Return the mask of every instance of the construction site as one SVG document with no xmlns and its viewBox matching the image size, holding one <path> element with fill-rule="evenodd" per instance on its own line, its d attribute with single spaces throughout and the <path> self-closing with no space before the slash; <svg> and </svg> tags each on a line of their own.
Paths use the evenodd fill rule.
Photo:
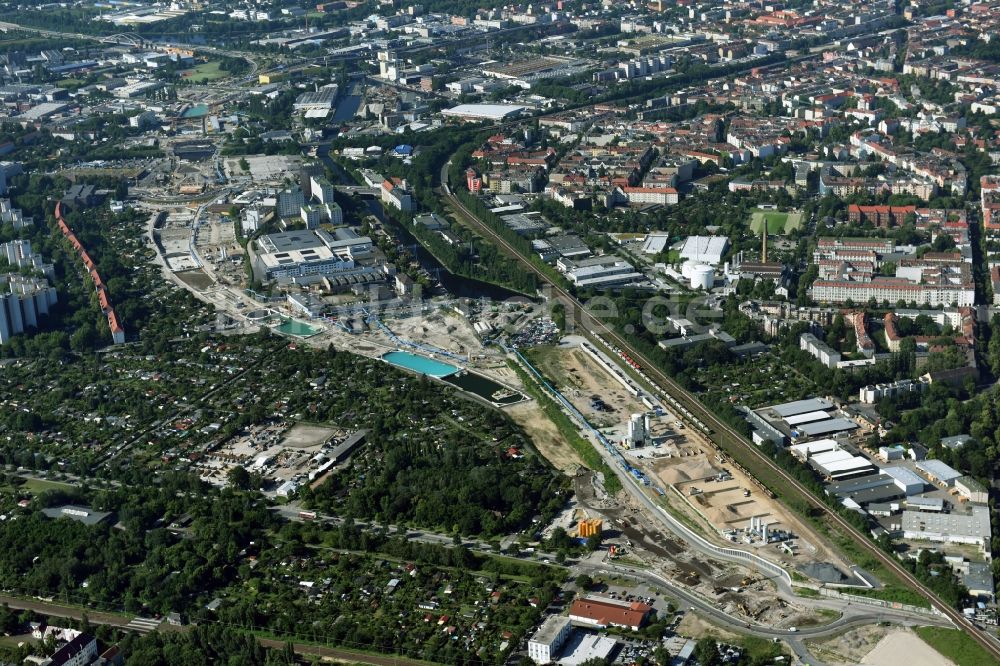
<svg viewBox="0 0 1000 666">
<path fill-rule="evenodd" d="M 686 426 L 676 414 L 649 399 L 618 363 L 580 338 L 569 337 L 557 345 L 531 350 L 530 357 L 584 418 L 612 443 L 626 462 L 650 481 L 645 492 L 669 512 L 698 529 L 712 543 L 750 550 L 788 570 L 801 570 L 807 577 L 820 565 L 848 573 L 850 566 L 811 535 L 812 531 L 774 499 L 771 493 L 718 450 L 704 434 Z M 713 580 L 712 587 L 731 588 L 744 587 L 745 570 L 691 557 L 691 551 L 663 532 L 645 533 L 646 525 L 640 521 L 633 522 L 627 510 L 630 501 L 623 492 L 618 499 L 626 503 L 618 510 L 609 507 L 606 499 L 594 494 L 594 484 L 577 482 L 577 492 L 582 505 L 621 530 L 631 544 L 621 543 L 620 548 L 668 560 L 662 563 L 683 582 L 696 585 Z M 598 504 L 586 504 L 596 498 Z"/>
</svg>

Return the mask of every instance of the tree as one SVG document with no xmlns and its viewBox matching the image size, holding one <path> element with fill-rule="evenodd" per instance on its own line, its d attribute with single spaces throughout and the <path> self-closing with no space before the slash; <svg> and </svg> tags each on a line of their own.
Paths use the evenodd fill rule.
<svg viewBox="0 0 1000 666">
<path fill-rule="evenodd" d="M 575 583 L 577 587 L 583 590 L 588 590 L 593 586 L 593 581 L 591 577 L 585 574 L 581 574 L 575 579 Z"/>
<path fill-rule="evenodd" d="M 717 666 L 722 663 L 716 640 L 711 637 L 700 638 L 695 647 L 694 655 L 700 666 Z"/>
<path fill-rule="evenodd" d="M 227 482 L 229 486 L 241 490 L 249 490 L 251 485 L 251 478 L 249 472 L 243 466 L 237 465 L 230 469 L 227 475 Z"/>
</svg>

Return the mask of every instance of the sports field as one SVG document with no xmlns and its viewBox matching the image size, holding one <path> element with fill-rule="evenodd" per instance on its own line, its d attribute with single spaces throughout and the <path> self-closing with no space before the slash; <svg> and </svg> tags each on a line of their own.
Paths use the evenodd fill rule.
<svg viewBox="0 0 1000 666">
<path fill-rule="evenodd" d="M 799 212 L 783 212 L 768 210 L 757 210 L 752 211 L 750 225 L 751 231 L 756 234 L 761 234 L 766 221 L 768 234 L 774 234 L 776 235 L 787 234 L 801 226 L 802 214 Z"/>
<path fill-rule="evenodd" d="M 228 76 L 228 72 L 221 70 L 219 61 L 209 61 L 198 65 L 194 69 L 182 71 L 181 76 L 192 81 L 197 82 L 204 80 L 212 81 L 224 78 Z"/>
</svg>

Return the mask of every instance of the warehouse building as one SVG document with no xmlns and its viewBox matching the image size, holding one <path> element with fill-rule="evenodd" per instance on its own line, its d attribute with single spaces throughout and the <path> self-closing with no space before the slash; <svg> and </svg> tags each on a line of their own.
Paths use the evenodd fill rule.
<svg viewBox="0 0 1000 666">
<path fill-rule="evenodd" d="M 569 281 L 578 287 L 608 288 L 645 282 L 646 278 L 629 263 L 613 256 L 603 256 L 575 261 L 566 258 L 562 258 L 557 262 L 557 266 L 564 271 Z"/>
<path fill-rule="evenodd" d="M 807 462 L 823 476 L 833 481 L 840 481 L 870 475 L 876 471 L 875 465 L 865 457 L 853 454 L 842 449 L 834 449 L 810 457 Z"/>
<path fill-rule="evenodd" d="M 987 488 L 974 478 L 970 476 L 962 476 L 954 481 L 954 487 L 959 493 L 963 497 L 974 503 L 984 504 L 988 503 L 989 494 Z"/>
<path fill-rule="evenodd" d="M 815 455 L 839 449 L 839 444 L 836 440 L 830 439 L 821 439 L 817 440 L 793 445 L 789 447 L 789 451 L 795 456 L 801 460 L 806 461 Z"/>
<path fill-rule="evenodd" d="M 293 106 L 294 110 L 306 113 L 311 111 L 328 112 L 334 108 L 340 90 L 336 84 L 332 84 L 315 91 L 307 91 L 298 96 Z"/>
<path fill-rule="evenodd" d="M 834 404 L 826 399 L 818 398 L 811 398 L 777 405 L 769 408 L 776 416 L 783 419 L 788 417 L 810 412 L 828 410 L 833 408 Z"/>
<path fill-rule="evenodd" d="M 963 476 L 962 474 L 948 465 L 941 460 L 928 460 L 918 461 L 915 465 L 916 469 L 926 478 L 932 483 L 939 486 L 946 487 L 952 487 L 957 479 Z"/>
<path fill-rule="evenodd" d="M 574 601 L 570 610 L 569 619 L 574 623 L 593 628 L 600 628 L 615 627 L 626 628 L 636 631 L 644 625 L 653 609 L 649 606 L 639 602 L 622 602 L 601 597 L 587 597 Z"/>
<path fill-rule="evenodd" d="M 895 483 L 907 496 L 916 495 L 923 492 L 925 484 L 923 480 L 916 474 L 907 468 L 896 466 L 882 468 L 882 472 L 892 477 Z"/>
<path fill-rule="evenodd" d="M 978 546 L 984 553 L 988 553 L 991 532 L 989 510 L 987 506 L 977 504 L 972 506 L 968 514 L 946 513 L 932 513 L 907 510 L 902 513 L 902 531 L 905 539 L 922 540 L 954 544 L 968 544 Z"/>
<path fill-rule="evenodd" d="M 886 474 L 874 474 L 829 484 L 825 491 L 828 495 L 836 497 L 843 502 L 847 500 L 852 500 L 861 506 L 868 506 L 902 498 L 904 494 L 892 477 Z"/>
<path fill-rule="evenodd" d="M 803 424 L 796 427 L 792 434 L 796 439 L 802 439 L 832 435 L 853 430 L 860 426 L 852 420 L 847 418 L 839 417 Z"/>
</svg>

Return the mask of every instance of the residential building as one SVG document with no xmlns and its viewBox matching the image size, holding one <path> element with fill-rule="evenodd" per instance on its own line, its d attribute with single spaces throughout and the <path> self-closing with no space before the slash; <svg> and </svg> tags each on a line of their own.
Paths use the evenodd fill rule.
<svg viewBox="0 0 1000 666">
<path fill-rule="evenodd" d="M 322 218 L 321 209 L 319 206 L 306 205 L 301 206 L 301 217 L 307 229 L 315 229 L 319 227 Z"/>
<path fill-rule="evenodd" d="M 928 387 L 928 383 L 920 380 L 905 379 L 890 383 L 870 385 L 863 387 L 859 390 L 859 401 L 866 404 L 875 404 L 884 399 L 891 398 L 913 392 L 922 392 Z"/>
<path fill-rule="evenodd" d="M 241 212 L 241 227 L 244 236 L 249 236 L 259 230 L 268 214 L 266 210 L 261 206 L 256 203 L 245 208 Z"/>
<path fill-rule="evenodd" d="M 310 179 L 309 187 L 311 198 L 323 204 L 330 204 L 334 203 L 334 187 L 326 178 L 321 175 L 313 175 Z"/>
<path fill-rule="evenodd" d="M 279 218 L 284 219 L 300 216 L 302 207 L 306 204 L 304 194 L 298 185 L 281 191 L 277 194 L 276 201 L 276 213 Z"/>
<path fill-rule="evenodd" d="M 40 319 L 48 314 L 50 308 L 56 304 L 57 298 L 56 290 L 44 279 L 12 274 L 0 275 L 0 344 L 6 344 L 12 336 L 26 332 L 30 328 L 38 328 Z"/>
<path fill-rule="evenodd" d="M 829 368 L 836 368 L 841 361 L 842 357 L 840 353 L 830 347 L 824 342 L 811 333 L 804 333 L 800 335 L 800 349 L 807 352 L 818 360 L 825 366 Z"/>
<path fill-rule="evenodd" d="M 857 224 L 870 223 L 877 227 L 885 229 L 903 225 L 908 215 L 916 215 L 916 206 L 899 206 L 877 205 L 867 206 L 852 204 L 848 207 L 848 218 L 850 222 Z"/>
<path fill-rule="evenodd" d="M 61 646 L 46 660 L 42 662 L 42 666 L 86 666 L 97 658 L 97 641 L 95 637 L 89 634 L 81 633 L 73 639 Z"/>
<path fill-rule="evenodd" d="M 832 303 L 865 303 L 872 300 L 894 304 L 900 301 L 933 307 L 942 306 L 953 306 L 964 307 L 974 305 L 975 289 L 971 281 L 960 283 L 946 281 L 936 284 L 925 284 L 904 278 L 876 277 L 866 281 L 842 280 L 818 280 L 814 282 L 811 291 L 812 298 L 819 302 Z"/>
<path fill-rule="evenodd" d="M 381 184 L 381 201 L 401 211 L 410 211 L 414 210 L 414 205 L 412 197 L 408 190 L 406 181 L 400 179 L 395 178 L 391 179 L 384 179 Z"/>
</svg>

